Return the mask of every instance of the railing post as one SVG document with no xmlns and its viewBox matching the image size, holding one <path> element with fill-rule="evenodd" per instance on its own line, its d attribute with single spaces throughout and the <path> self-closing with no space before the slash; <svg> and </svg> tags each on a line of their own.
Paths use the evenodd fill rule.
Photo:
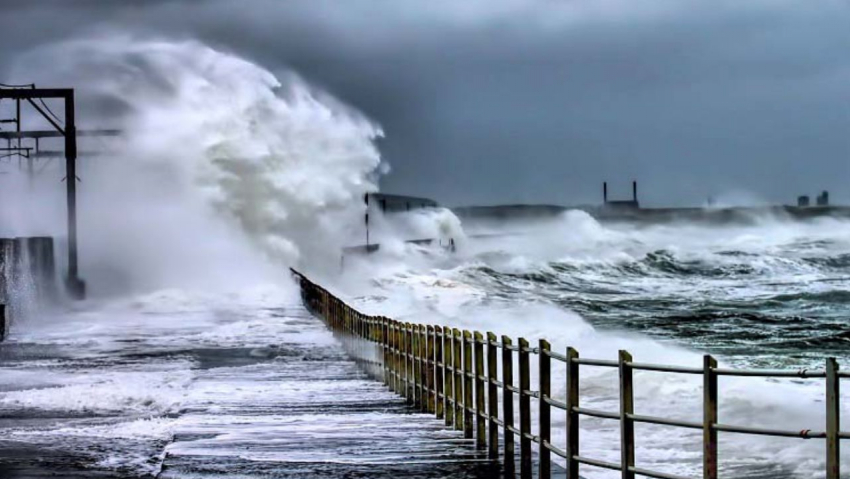
<svg viewBox="0 0 850 479">
<path fill-rule="evenodd" d="M 483 344 L 484 338 L 480 332 L 475 331 L 473 336 L 474 344 L 474 359 L 475 365 L 474 369 L 475 399 L 476 432 L 477 446 L 481 448 L 486 448 L 487 444 L 485 399 L 484 380 L 483 382 L 484 372 Z"/>
<path fill-rule="evenodd" d="M 718 386 L 717 375 L 715 371 L 718 362 L 710 355 L 704 355 L 704 362 L 703 378 L 704 386 L 703 416 L 703 479 L 717 479 L 718 475 L 717 452 L 717 431 L 714 427 L 718 420 Z"/>
<path fill-rule="evenodd" d="M 414 397 L 413 404 L 421 410 L 422 398 L 421 377 L 422 379 L 421 371 L 419 326 L 416 324 L 411 324 L 411 329 L 412 355 L 412 371 L 413 399 Z"/>
<path fill-rule="evenodd" d="M 463 356 L 463 366 L 464 398 L 463 402 L 464 418 L 464 437 L 468 439 L 472 439 L 474 434 L 473 413 L 474 409 L 473 398 L 473 381 L 471 376 L 473 371 L 472 354 L 472 343 L 471 345 L 472 336 L 469 331 L 464 330 L 462 334 Z"/>
<path fill-rule="evenodd" d="M 493 459 L 498 458 L 498 437 L 499 437 L 497 420 L 499 416 L 498 405 L 498 389 L 495 383 L 498 379 L 497 358 L 497 346 L 494 344 L 497 339 L 496 335 L 491 332 L 487 332 L 487 372 L 488 406 L 487 413 L 488 419 L 489 439 L 488 458 Z"/>
<path fill-rule="evenodd" d="M 405 379 L 404 383 L 405 389 L 405 396 L 408 404 L 413 404 L 414 399 L 413 380 L 413 369 L 412 346 L 411 323 L 404 323 L 404 347 Z"/>
<path fill-rule="evenodd" d="M 438 419 L 444 417 L 444 387 L 445 361 L 443 343 L 443 329 L 439 326 L 434 326 L 435 368 L 435 412 Z"/>
<path fill-rule="evenodd" d="M 579 356 L 578 352 L 574 348 L 568 347 L 566 351 L 567 364 L 566 367 L 566 420 L 565 426 L 566 432 L 566 446 L 565 450 L 567 457 L 567 479 L 579 479 L 579 462 L 574 459 L 579 453 L 579 415 L 575 412 L 575 408 L 579 407 L 579 365 L 576 361 Z"/>
<path fill-rule="evenodd" d="M 503 420 L 504 428 L 503 432 L 504 442 L 504 457 L 505 475 L 512 478 L 515 470 L 515 438 L 512 430 L 514 423 L 514 400 L 513 393 L 511 389 L 513 384 L 513 369 L 512 342 L 509 337 L 502 335 L 502 342 L 503 400 Z"/>
<path fill-rule="evenodd" d="M 520 418 L 520 475 L 522 479 L 530 479 L 532 476 L 532 441 L 529 436 L 531 435 L 531 423 L 530 396 L 525 393 L 530 389 L 530 363 L 528 350 L 529 346 L 528 341 L 523 338 L 518 338 L 519 358 L 519 396 Z"/>
<path fill-rule="evenodd" d="M 839 367 L 835 358 L 826 358 L 826 433 L 827 437 L 826 452 L 826 475 L 827 479 L 839 479 L 840 472 L 840 382 L 838 373 Z"/>
<path fill-rule="evenodd" d="M 402 356 L 403 350 L 401 330 L 401 325 L 397 320 L 392 320 L 394 340 L 394 371 L 395 369 L 394 377 L 395 393 L 403 396 L 402 380 L 404 362 L 402 362 Z"/>
<path fill-rule="evenodd" d="M 426 412 L 435 413 L 436 392 L 435 384 L 435 363 L 436 365 L 435 354 L 434 327 L 430 325 L 428 325 L 425 332 L 426 336 L 426 381 L 427 396 Z"/>
<path fill-rule="evenodd" d="M 389 351 L 390 341 L 388 327 L 388 322 L 387 318 L 381 317 L 379 319 L 381 331 L 381 340 L 383 348 L 383 360 L 384 382 L 386 386 L 390 386 L 391 377 L 389 372 L 390 370 L 390 349 Z"/>
<path fill-rule="evenodd" d="M 448 326 L 443 329 L 443 351 L 444 355 L 443 362 L 443 368 L 445 387 L 444 401 L 445 417 L 445 424 L 448 426 L 454 426 L 454 376 L 453 364 L 454 346 L 454 339 L 452 331 Z"/>
<path fill-rule="evenodd" d="M 454 425 L 456 430 L 463 430 L 464 411 L 463 396 L 462 344 L 462 340 L 461 331 L 457 329 L 453 329 L 453 333 L 454 385 L 455 389 L 454 394 L 454 403 L 455 408 L 454 417 Z"/>
<path fill-rule="evenodd" d="M 635 464 L 634 437 L 634 421 L 627 416 L 634 413 L 633 382 L 633 371 L 630 364 L 632 361 L 632 357 L 626 350 L 619 350 L 619 359 L 620 397 L 620 418 L 621 440 L 621 477 L 624 479 L 634 479 L 635 475 L 632 469 Z"/>
<path fill-rule="evenodd" d="M 427 372 L 429 368 L 427 350 L 427 337 L 425 325 L 419 325 L 418 329 L 419 347 L 420 379 L 420 410 L 423 412 L 429 412 L 428 406 L 430 398 L 430 392 L 428 388 L 428 376 Z"/>
<path fill-rule="evenodd" d="M 551 441 L 551 405 L 546 401 L 550 398 L 551 392 L 550 382 L 551 366 L 551 359 L 549 355 L 550 343 L 542 338 L 539 342 L 539 434 L 540 441 L 539 458 L 540 463 L 538 477 L 541 479 L 550 479 L 551 475 L 551 452 L 548 446 Z"/>
</svg>

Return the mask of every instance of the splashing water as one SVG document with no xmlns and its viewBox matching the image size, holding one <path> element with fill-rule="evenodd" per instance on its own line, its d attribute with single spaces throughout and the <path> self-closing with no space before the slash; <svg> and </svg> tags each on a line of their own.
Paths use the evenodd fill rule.
<svg viewBox="0 0 850 479">
<path fill-rule="evenodd" d="M 79 124 L 121 128 L 124 133 L 118 144 L 112 143 L 110 158 L 81 158 L 81 231 L 88 271 L 107 265 L 113 269 L 130 262 L 142 271 L 127 274 L 142 283 L 156 275 L 165 283 L 173 280 L 175 268 L 211 270 L 219 262 L 232 275 L 234 269 L 249 269 L 250 246 L 237 252 L 232 244 L 251 243 L 282 265 L 293 265 L 308 258 L 313 267 L 332 251 L 337 251 L 359 225 L 363 193 L 376 191 L 378 171 L 386 171 L 373 140 L 383 135 L 380 128 L 357 112 L 288 72 L 277 76 L 253 63 L 193 41 L 158 41 L 113 35 L 70 41 L 38 49 L 16 66 L 14 78 L 26 78 L 41 85 L 74 85 L 78 88 Z"/>
</svg>

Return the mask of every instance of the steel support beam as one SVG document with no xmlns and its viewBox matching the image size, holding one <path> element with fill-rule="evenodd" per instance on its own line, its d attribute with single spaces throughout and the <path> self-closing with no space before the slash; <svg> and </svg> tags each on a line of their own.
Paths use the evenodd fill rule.
<svg viewBox="0 0 850 479">
<path fill-rule="evenodd" d="M 0 99 L 28 100 L 57 131 L 51 137 L 64 137 L 64 141 L 66 165 L 66 194 L 67 216 L 68 256 L 68 275 L 66 279 L 66 287 L 70 296 L 76 299 L 83 299 L 85 295 L 85 284 L 79 276 L 78 259 L 77 221 L 76 200 L 76 183 L 77 133 L 75 123 L 75 107 L 74 90 L 69 88 L 55 89 L 27 88 L 18 89 L 0 89 Z M 65 108 L 64 132 L 49 115 L 35 104 L 34 99 L 42 100 L 48 98 L 63 99 Z M 14 132 L 15 138 L 40 138 L 49 136 L 25 136 L 25 132 Z M 20 122 L 20 114 L 17 120 Z"/>
</svg>

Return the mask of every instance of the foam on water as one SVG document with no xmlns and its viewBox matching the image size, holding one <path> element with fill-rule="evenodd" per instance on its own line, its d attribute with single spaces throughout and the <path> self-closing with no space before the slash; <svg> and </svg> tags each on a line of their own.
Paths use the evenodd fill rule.
<svg viewBox="0 0 850 479">
<path fill-rule="evenodd" d="M 368 284 L 344 278 L 338 286 L 364 311 L 410 322 L 433 324 L 525 337 L 534 344 L 537 338 L 547 338 L 557 351 L 571 345 L 587 358 L 616 359 L 618 349 L 628 350 L 636 361 L 701 367 L 701 344 L 692 342 L 687 335 L 639 334 L 632 326 L 607 317 L 604 306 L 615 297 L 629 299 L 634 314 L 642 315 L 640 300 L 662 311 L 666 308 L 711 308 L 711 302 L 746 302 L 737 308 L 745 311 L 750 301 L 776 297 L 777 291 L 814 293 L 832 290 L 846 279 L 842 264 L 828 260 L 850 252 L 850 222 L 828 219 L 796 224 L 781 218 L 764 218 L 747 225 L 705 226 L 686 224 L 637 228 L 601 225 L 584 213 L 572 212 L 549 224 L 505 225 L 508 232 L 527 227 L 523 234 L 469 242 L 457 256 L 436 258 L 409 249 L 412 259 L 401 266 L 392 256 L 374 258 Z M 790 381 L 749 378 L 721 378 L 720 418 L 723 423 L 799 430 L 824 429 L 823 380 Z M 736 477 L 823 477 L 823 442 L 721 434 L 721 468 Z M 645 372 L 635 373 L 637 413 L 698 421 L 702 415 L 702 386 L 700 378 Z M 638 424 L 637 460 L 642 467 L 687 475 L 698 475 L 701 468 L 700 435 L 686 430 Z M 582 368 L 582 399 L 587 407 L 613 411 L 619 410 L 617 370 Z M 583 455 L 619 462 L 619 426 L 614 422 L 589 418 L 582 421 Z M 755 351 L 758 356 L 718 354 L 722 366 L 813 367 L 810 359 Z M 738 336 L 756 350 L 777 338 L 749 337 L 743 328 Z M 603 316 L 597 327 L 563 305 L 577 305 L 584 298 L 582 314 Z M 756 308 L 753 313 L 779 314 L 778 323 L 787 315 L 800 314 L 800 305 L 791 305 L 791 312 L 773 313 Z M 613 473 L 586 468 L 585 477 L 615 477 Z M 563 421 L 555 415 L 556 441 L 564 441 Z M 563 399 L 565 391 L 561 380 L 553 384 L 553 395 Z M 355 262 L 348 274 L 357 277 L 366 275 Z M 564 377 L 564 367 L 554 364 L 553 378 Z M 849 393 L 842 394 L 842 414 L 846 416 Z M 658 330 L 682 328 L 673 320 Z M 822 368 L 823 354 L 814 354 L 818 359 L 813 366 Z M 842 465 L 850 465 L 850 455 L 843 454 Z M 643 316 L 633 321 L 652 321 Z M 842 421 L 845 430 L 850 421 Z"/>
</svg>

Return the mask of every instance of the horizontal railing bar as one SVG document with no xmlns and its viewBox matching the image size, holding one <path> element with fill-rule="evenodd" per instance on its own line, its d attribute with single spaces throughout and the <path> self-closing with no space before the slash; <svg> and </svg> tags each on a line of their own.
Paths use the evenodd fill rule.
<svg viewBox="0 0 850 479">
<path fill-rule="evenodd" d="M 562 458 L 566 459 L 567 455 L 566 451 L 559 448 L 547 441 L 543 441 L 545 442 L 541 446 L 551 451 Z"/>
<path fill-rule="evenodd" d="M 632 466 L 628 469 L 638 475 L 660 479 L 691 479 L 690 477 L 684 476 L 674 474 L 648 470 Z"/>
<path fill-rule="evenodd" d="M 510 432 L 516 435 L 520 435 L 522 434 L 520 430 L 513 426 L 511 426 L 505 425 L 504 427 Z"/>
<path fill-rule="evenodd" d="M 490 341 L 486 343 L 487 345 L 494 346 L 501 349 L 502 345 L 500 342 L 495 341 Z"/>
<path fill-rule="evenodd" d="M 524 391 L 523 389 L 522 394 L 528 396 L 535 398 L 539 398 L 539 391 L 525 390 Z"/>
<path fill-rule="evenodd" d="M 522 434 L 522 437 L 526 438 L 534 442 L 539 444 L 540 440 L 539 436 L 534 435 L 530 433 L 526 433 Z"/>
<path fill-rule="evenodd" d="M 621 471 L 621 465 L 605 461 L 575 455 L 572 459 L 580 463 L 598 467 L 612 470 Z"/>
<path fill-rule="evenodd" d="M 514 351 L 519 351 L 519 347 L 518 346 L 510 345 L 502 345 L 502 348 L 507 350 Z"/>
<path fill-rule="evenodd" d="M 567 406 L 565 402 L 562 402 L 548 396 L 544 395 L 543 400 L 548 404 L 557 408 L 565 411 L 567 410 Z"/>
<path fill-rule="evenodd" d="M 545 350 L 544 353 L 545 354 L 552 358 L 563 362 L 567 362 L 568 360 L 567 356 L 551 350 Z"/>
<path fill-rule="evenodd" d="M 702 422 L 683 421 L 651 416 L 646 416 L 631 414 L 627 414 L 628 418 L 636 422 L 663 425 L 686 428 L 702 430 L 704 426 Z"/>
<path fill-rule="evenodd" d="M 609 419 L 619 420 L 621 416 L 617 413 L 613 413 L 604 411 L 597 410 L 578 407 L 574 407 L 573 411 L 578 414 L 600 418 Z"/>
<path fill-rule="evenodd" d="M 582 365 L 590 366 L 611 367 L 619 367 L 619 363 L 617 361 L 609 360 L 601 360 L 581 358 L 573 358 L 572 361 L 577 364 Z"/>
<path fill-rule="evenodd" d="M 504 427 L 505 425 L 504 421 L 501 420 L 501 419 L 493 417 L 490 417 L 490 418 L 494 423 L 500 427 Z"/>
<path fill-rule="evenodd" d="M 517 394 L 519 393 L 519 388 L 515 387 L 511 385 L 507 385 L 503 387 L 510 392 Z"/>
<path fill-rule="evenodd" d="M 521 350 L 523 352 L 534 354 L 538 354 L 539 352 L 539 348 L 533 347 L 526 347 Z"/>
<path fill-rule="evenodd" d="M 659 365 L 661 364 L 642 363 L 633 362 L 631 363 L 627 363 L 632 369 L 637 370 L 663 372 L 687 374 L 704 374 L 704 368 Z"/>
<path fill-rule="evenodd" d="M 497 386 L 498 387 L 503 387 L 503 383 L 501 381 L 494 379 L 490 379 L 490 383 Z"/>
<path fill-rule="evenodd" d="M 826 432 L 806 430 L 795 431 L 761 428 L 741 426 L 737 426 L 720 424 L 714 424 L 713 428 L 719 431 L 757 435 L 784 437 L 801 438 L 805 439 L 816 438 L 826 438 Z"/>
<path fill-rule="evenodd" d="M 827 374 L 823 371 L 810 371 L 803 369 L 795 371 L 783 370 L 756 370 L 734 369 L 726 369 L 719 368 L 714 370 L 717 375 L 724 376 L 768 377 L 783 377 L 806 378 L 825 378 Z"/>
</svg>

